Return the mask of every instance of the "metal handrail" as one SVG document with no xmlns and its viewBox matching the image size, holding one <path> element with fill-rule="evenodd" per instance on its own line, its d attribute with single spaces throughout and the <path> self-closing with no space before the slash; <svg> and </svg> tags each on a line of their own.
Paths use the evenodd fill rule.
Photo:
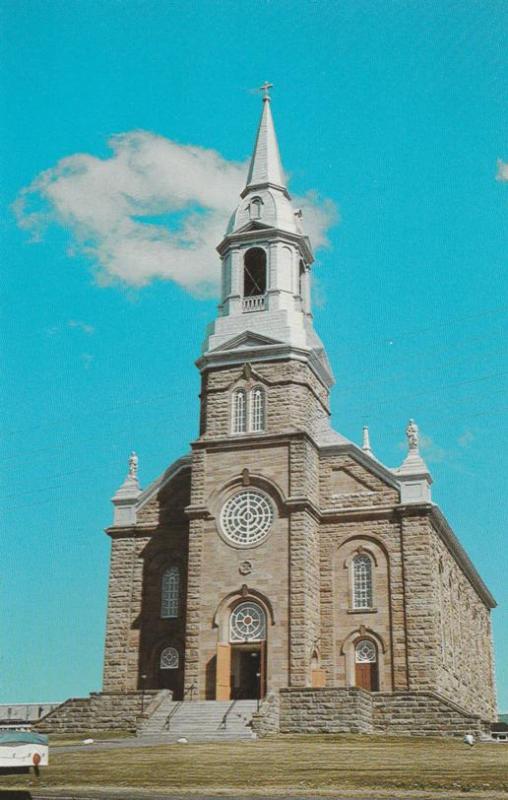
<svg viewBox="0 0 508 800">
<path fill-rule="evenodd" d="M 237 701 L 236 699 L 232 701 L 232 702 L 228 709 L 226 711 L 222 718 L 220 725 L 219 724 L 219 729 L 224 730 L 228 729 L 227 728 L 227 720 L 228 716 L 232 711 Z"/>
<path fill-rule="evenodd" d="M 178 701 L 174 708 L 168 714 L 164 723 L 163 728 L 169 730 L 170 728 L 171 720 L 183 703 L 187 694 L 190 694 L 190 698 L 192 701 L 193 693 L 197 687 L 194 681 L 188 688 L 184 690 L 182 701 Z"/>
</svg>

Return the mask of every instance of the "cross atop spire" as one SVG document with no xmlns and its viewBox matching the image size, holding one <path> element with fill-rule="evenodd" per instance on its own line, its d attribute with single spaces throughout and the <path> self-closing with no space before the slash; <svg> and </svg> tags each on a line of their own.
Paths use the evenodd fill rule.
<svg viewBox="0 0 508 800">
<path fill-rule="evenodd" d="M 283 172 L 270 104 L 269 90 L 273 85 L 266 81 L 259 89 L 264 92 L 263 97 L 263 109 L 258 129 L 254 150 L 251 161 L 246 187 L 241 196 L 245 196 L 250 188 L 270 185 L 286 191 L 285 186 Z"/>
<path fill-rule="evenodd" d="M 268 101 L 268 103 L 271 99 L 269 93 L 268 93 L 271 88 L 273 88 L 273 84 L 272 84 L 267 81 L 265 81 L 263 85 L 259 87 L 259 91 L 263 91 L 263 101 Z"/>
</svg>

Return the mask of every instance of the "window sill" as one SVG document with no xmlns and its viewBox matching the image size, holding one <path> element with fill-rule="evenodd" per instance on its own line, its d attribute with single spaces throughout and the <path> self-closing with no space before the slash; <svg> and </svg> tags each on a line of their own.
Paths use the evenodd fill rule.
<svg viewBox="0 0 508 800">
<path fill-rule="evenodd" d="M 375 607 L 368 607 L 370 608 L 352 609 L 347 609 L 346 613 L 351 614 L 362 614 L 366 613 L 368 614 L 377 613 L 378 609 Z"/>
</svg>

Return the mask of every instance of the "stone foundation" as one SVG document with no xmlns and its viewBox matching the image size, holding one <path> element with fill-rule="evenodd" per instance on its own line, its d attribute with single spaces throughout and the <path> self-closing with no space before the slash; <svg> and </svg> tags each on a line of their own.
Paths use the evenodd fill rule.
<svg viewBox="0 0 508 800">
<path fill-rule="evenodd" d="M 373 729 L 373 718 L 372 697 L 370 693 L 360 688 L 353 688 L 283 689 L 280 693 L 280 733 L 371 733 Z"/>
<path fill-rule="evenodd" d="M 259 711 L 254 714 L 252 720 L 252 728 L 256 735 L 260 737 L 279 732 L 280 726 L 280 697 L 279 692 L 272 691 L 265 697 L 260 706 Z"/>
<path fill-rule="evenodd" d="M 259 736 L 275 733 L 378 733 L 413 736 L 463 736 L 468 732 L 479 738 L 490 737 L 490 723 L 475 715 L 470 714 L 459 706 L 433 692 L 370 693 L 362 689 L 353 687 L 349 688 L 330 688 L 282 689 L 277 697 L 276 692 L 268 695 L 253 720 L 253 728 Z"/>
<path fill-rule="evenodd" d="M 396 693 L 373 693 L 373 719 L 375 731 L 396 735 L 446 736 L 463 736 L 468 732 L 478 737 L 490 736 L 490 724 L 482 720 L 479 716 L 467 713 L 459 706 L 435 693 L 427 692 L 400 692 Z"/>
<path fill-rule="evenodd" d="M 37 731 L 51 733 L 77 733 L 95 730 L 102 730 L 135 731 L 138 719 L 141 715 L 148 716 L 152 713 L 161 700 L 170 693 L 166 690 L 156 691 L 121 693 L 110 692 L 102 693 L 93 693 L 87 698 L 71 698 L 41 719 L 34 727 Z"/>
</svg>

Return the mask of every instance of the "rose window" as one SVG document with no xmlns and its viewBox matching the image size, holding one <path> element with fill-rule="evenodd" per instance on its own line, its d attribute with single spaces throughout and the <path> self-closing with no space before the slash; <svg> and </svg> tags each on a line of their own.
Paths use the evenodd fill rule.
<svg viewBox="0 0 508 800">
<path fill-rule="evenodd" d="M 230 640 L 233 642 L 260 641 L 266 639 L 266 618 L 263 609 L 257 604 L 253 602 L 244 602 L 237 606 L 231 614 L 230 623 Z"/>
<path fill-rule="evenodd" d="M 371 641 L 367 640 L 363 640 L 357 643 L 355 650 L 356 658 L 356 663 L 375 663 L 377 659 L 376 656 L 376 647 Z"/>
<path fill-rule="evenodd" d="M 260 492 L 252 490 L 247 490 L 238 493 L 228 500 L 221 511 L 221 524 L 223 532 L 229 541 L 238 545 L 248 546 L 260 543 L 268 534 L 273 521 L 273 508 L 271 503 L 265 495 Z"/>
</svg>

